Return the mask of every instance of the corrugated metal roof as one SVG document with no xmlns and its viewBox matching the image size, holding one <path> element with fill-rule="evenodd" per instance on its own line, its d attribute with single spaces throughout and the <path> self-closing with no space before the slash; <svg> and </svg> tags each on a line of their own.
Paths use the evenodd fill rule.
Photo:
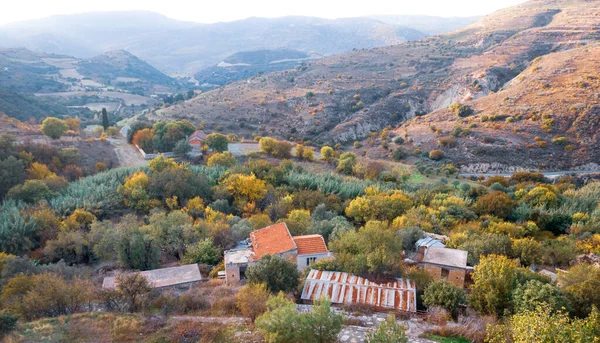
<svg viewBox="0 0 600 343">
<path fill-rule="evenodd" d="M 426 237 L 419 239 L 415 244 L 416 248 L 423 246 L 428 247 L 426 248 L 433 247 L 437 247 L 444 248 L 445 246 L 440 240 L 430 237 Z"/>
<path fill-rule="evenodd" d="M 301 297 L 302 300 L 317 300 L 325 296 L 331 299 L 332 303 L 343 304 L 365 304 L 376 307 L 386 308 L 410 312 L 416 312 L 416 289 L 414 281 L 407 279 L 396 279 L 396 281 L 383 284 L 376 283 L 355 275 L 342 272 L 311 270 L 307 278 Z"/>
</svg>

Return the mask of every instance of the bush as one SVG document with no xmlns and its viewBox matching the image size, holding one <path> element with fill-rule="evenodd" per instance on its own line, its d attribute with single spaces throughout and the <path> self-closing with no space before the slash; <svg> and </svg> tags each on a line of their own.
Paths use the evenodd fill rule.
<svg viewBox="0 0 600 343">
<path fill-rule="evenodd" d="M 64 121 L 59 119 L 55 117 L 48 117 L 42 121 L 41 130 L 43 134 L 53 139 L 57 139 L 64 135 L 68 129 L 68 125 Z"/>
<path fill-rule="evenodd" d="M 429 158 L 435 161 L 437 161 L 442 159 L 445 157 L 445 153 L 443 151 L 439 150 L 431 150 L 429 154 Z"/>
<path fill-rule="evenodd" d="M 473 114 L 474 111 L 472 110 L 470 106 L 461 104 L 462 103 L 454 103 L 449 106 L 450 110 L 460 117 L 467 117 Z"/>
<path fill-rule="evenodd" d="M 4 335 L 5 335 L 13 331 L 17 326 L 18 317 L 15 316 L 11 313 L 7 311 L 0 311 L 0 338 Z"/>
<path fill-rule="evenodd" d="M 286 292 L 294 291 L 298 285 L 299 273 L 296 264 L 277 256 L 264 255 L 257 264 L 247 267 L 246 276 L 250 283 L 261 284 L 265 284 L 266 286 L 271 292 L 276 293 L 281 291 Z"/>
<path fill-rule="evenodd" d="M 449 282 L 444 280 L 438 280 L 429 284 L 429 286 L 425 289 L 423 297 L 423 303 L 428 307 L 440 306 L 456 317 L 458 313 L 459 305 L 466 303 L 466 299 L 464 290 L 460 289 Z"/>
<path fill-rule="evenodd" d="M 266 311 L 266 303 L 269 297 L 269 292 L 264 284 L 248 284 L 237 293 L 237 306 L 240 310 L 243 316 L 248 317 L 253 324 L 256 318 Z"/>
</svg>

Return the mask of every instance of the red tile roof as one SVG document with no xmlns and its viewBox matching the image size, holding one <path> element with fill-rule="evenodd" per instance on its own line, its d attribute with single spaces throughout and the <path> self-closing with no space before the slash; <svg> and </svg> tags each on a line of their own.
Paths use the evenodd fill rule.
<svg viewBox="0 0 600 343">
<path fill-rule="evenodd" d="M 207 135 L 207 134 L 202 131 L 198 130 L 197 130 L 188 137 L 188 140 L 192 140 L 197 139 L 203 141 L 206 139 Z"/>
<path fill-rule="evenodd" d="M 329 252 L 322 236 L 317 234 L 312 234 L 314 235 L 294 236 L 293 239 L 296 244 L 298 248 L 298 255 L 299 255 L 325 253 Z"/>
<path fill-rule="evenodd" d="M 254 259 L 259 259 L 263 256 L 269 254 L 278 254 L 297 248 L 297 247 L 285 223 L 278 223 L 250 233 L 250 237 L 254 253 Z"/>
</svg>

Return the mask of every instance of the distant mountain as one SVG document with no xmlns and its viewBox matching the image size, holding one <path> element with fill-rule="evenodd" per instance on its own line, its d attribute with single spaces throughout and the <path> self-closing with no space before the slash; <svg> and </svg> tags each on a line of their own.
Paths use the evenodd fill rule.
<svg viewBox="0 0 600 343">
<path fill-rule="evenodd" d="M 377 15 L 368 17 L 388 24 L 401 26 L 405 27 L 409 27 L 430 35 L 435 35 L 455 31 L 473 23 L 482 18 L 481 16 L 467 17 L 443 17 L 416 15 Z"/>
<path fill-rule="evenodd" d="M 146 97 L 158 92 L 175 92 L 184 87 L 180 82 L 164 74 L 132 54 L 121 50 L 108 52 L 91 58 L 79 59 L 70 56 L 36 52 L 21 48 L 0 49 L 0 112 L 20 119 L 41 118 L 52 115 L 62 115 L 68 113 L 66 105 L 84 105 L 85 101 L 75 98 L 97 97 L 99 89 L 110 88 L 115 90 L 116 95 L 131 93 Z M 37 95 L 50 94 L 56 97 L 51 101 L 45 97 L 33 96 Z"/>
<path fill-rule="evenodd" d="M 305 63 L 323 57 L 319 55 L 307 53 L 295 50 L 260 50 L 254 51 L 240 52 L 228 57 L 214 66 L 203 70 L 195 74 L 195 78 L 202 89 L 209 89 L 232 82 L 248 78 L 259 74 L 283 70 L 293 69 L 300 66 Z"/>
<path fill-rule="evenodd" d="M 270 73 L 227 85 L 201 94 L 180 104 L 154 110 L 146 116 L 150 119 L 185 118 L 198 123 L 203 122 L 207 129 L 219 127 L 245 136 L 266 135 L 293 140 L 309 139 L 317 144 L 364 140 L 369 156 L 389 157 L 390 152 L 379 145 L 369 145 L 369 136 L 390 126 L 390 135 L 404 137 L 406 152 L 442 149 L 451 162 L 467 170 L 480 172 L 491 169 L 508 171 L 520 168 L 549 169 L 600 168 L 600 98 L 597 93 L 600 88 L 600 16 L 600 0 L 532 0 L 523 4 L 495 12 L 460 30 L 398 45 L 350 52 L 306 63 L 306 68 Z M 447 108 L 456 101 L 473 108 L 461 117 Z"/>
<path fill-rule="evenodd" d="M 153 12 L 124 12 L 87 13 L 74 15 L 49 17 L 44 19 L 27 21 L 0 27 L 0 47 L 24 47 L 30 50 L 69 55 L 85 59 L 112 50 L 127 50 L 165 72 L 191 75 L 201 70 L 212 66 L 240 51 L 288 49 L 323 55 L 330 55 L 352 50 L 390 45 L 423 38 L 426 34 L 409 26 L 399 25 L 392 22 L 368 18 L 353 18 L 333 20 L 306 17 L 254 18 L 224 23 L 204 24 L 176 21 Z"/>
</svg>

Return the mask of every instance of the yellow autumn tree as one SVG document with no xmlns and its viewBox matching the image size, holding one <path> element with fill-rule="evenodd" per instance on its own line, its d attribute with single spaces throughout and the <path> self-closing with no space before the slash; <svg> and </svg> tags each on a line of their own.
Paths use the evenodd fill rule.
<svg viewBox="0 0 600 343">
<path fill-rule="evenodd" d="M 143 171 L 138 171 L 127 178 L 123 185 L 119 186 L 118 190 L 123 196 L 125 205 L 140 211 L 146 211 L 150 209 L 150 199 L 147 191 L 149 183 L 148 175 Z"/>
</svg>

